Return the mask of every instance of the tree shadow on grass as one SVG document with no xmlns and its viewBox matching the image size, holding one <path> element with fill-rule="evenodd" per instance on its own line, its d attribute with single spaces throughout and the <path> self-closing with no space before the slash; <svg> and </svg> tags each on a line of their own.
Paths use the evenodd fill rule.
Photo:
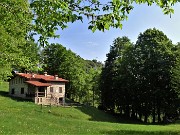
<svg viewBox="0 0 180 135">
<path fill-rule="evenodd" d="M 107 135 L 180 135 L 180 133 L 177 131 L 141 131 L 127 130 L 116 130 L 114 131 L 103 131 L 100 133 Z"/>
<path fill-rule="evenodd" d="M 102 110 L 97 109 L 97 108 L 91 106 L 81 105 L 83 106 L 79 106 L 75 107 L 75 108 L 88 115 L 92 118 L 88 119 L 91 121 L 97 121 L 106 122 L 117 123 L 132 124 L 143 124 L 142 122 L 129 119 L 121 117 L 118 115 L 113 114 L 106 112 Z"/>
<path fill-rule="evenodd" d="M 113 123 L 130 124 L 147 125 L 162 125 L 166 126 L 164 125 L 175 124 L 173 123 L 179 124 L 180 122 L 178 121 L 171 123 L 163 123 L 165 122 L 157 123 L 144 123 L 144 122 L 137 119 L 130 118 L 123 115 L 118 114 L 114 114 L 107 111 L 100 110 L 94 107 L 86 105 L 81 105 L 79 106 L 75 106 L 75 108 L 79 110 L 85 114 L 90 116 L 90 121 L 94 121 L 109 122 Z"/>
<path fill-rule="evenodd" d="M 14 97 L 9 95 L 9 92 L 4 91 L 0 91 L 0 96 L 6 97 L 16 101 L 19 102 L 33 102 L 32 99 L 26 99 L 19 97 Z"/>
</svg>

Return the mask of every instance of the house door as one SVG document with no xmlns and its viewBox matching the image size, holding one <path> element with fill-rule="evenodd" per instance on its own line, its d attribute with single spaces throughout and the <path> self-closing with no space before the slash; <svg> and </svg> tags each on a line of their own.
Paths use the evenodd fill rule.
<svg viewBox="0 0 180 135">
<path fill-rule="evenodd" d="M 63 98 L 59 98 L 59 103 L 62 104 L 63 104 Z"/>
<path fill-rule="evenodd" d="M 13 88 L 11 91 L 11 94 L 15 94 L 15 90 Z"/>
</svg>

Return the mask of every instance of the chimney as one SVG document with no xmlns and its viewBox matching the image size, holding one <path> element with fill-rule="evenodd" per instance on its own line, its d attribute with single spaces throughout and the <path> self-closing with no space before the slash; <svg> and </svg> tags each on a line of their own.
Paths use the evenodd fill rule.
<svg viewBox="0 0 180 135">
<path fill-rule="evenodd" d="M 33 72 L 32 74 L 32 78 L 35 78 L 35 74 Z"/>
<path fill-rule="evenodd" d="M 44 76 L 47 76 L 47 72 L 44 72 Z"/>
<path fill-rule="evenodd" d="M 58 75 L 55 75 L 54 78 L 56 80 L 58 80 Z"/>
</svg>

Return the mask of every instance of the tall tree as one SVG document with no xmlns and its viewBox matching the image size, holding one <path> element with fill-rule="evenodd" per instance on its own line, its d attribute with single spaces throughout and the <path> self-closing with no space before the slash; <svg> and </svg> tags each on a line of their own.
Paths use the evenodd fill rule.
<svg viewBox="0 0 180 135">
<path fill-rule="evenodd" d="M 174 66 L 172 68 L 171 81 L 172 87 L 174 91 L 171 92 L 173 92 L 172 94 L 174 95 L 174 99 L 170 98 L 172 99 L 171 102 L 172 102 L 171 107 L 172 105 L 174 109 L 171 110 L 167 108 L 167 109 L 169 112 L 171 117 L 177 118 L 180 114 L 180 43 L 179 43 L 173 48 L 175 48 L 174 52 L 175 58 L 176 59 L 175 62 Z"/>
<path fill-rule="evenodd" d="M 66 50 L 66 48 L 59 44 L 52 44 L 50 45 L 45 47 L 43 51 L 43 60 L 44 64 L 43 67 L 44 71 L 46 71 L 50 74 L 56 74 L 69 80 L 69 82 L 67 85 L 67 87 L 66 96 L 72 98 L 72 99 L 81 101 L 83 99 L 80 99 L 86 95 L 86 91 L 84 91 L 85 80 L 86 74 L 85 70 L 85 66 L 82 58 L 81 58 L 70 50 Z"/>
<path fill-rule="evenodd" d="M 145 122 L 147 122 L 148 115 L 150 115 L 152 110 L 153 116 L 153 122 L 155 122 L 155 114 L 158 114 L 158 119 L 159 123 L 161 120 L 160 116 L 163 111 L 163 107 L 166 102 L 168 105 L 168 99 L 167 99 L 169 95 L 171 90 L 170 81 L 170 71 L 173 64 L 174 59 L 172 49 L 173 49 L 173 45 L 171 41 L 167 37 L 164 33 L 154 28 L 155 29 L 149 29 L 139 35 L 135 48 L 138 55 L 136 63 L 140 66 L 138 75 L 141 82 L 142 87 L 141 92 L 143 93 L 142 96 L 143 109 L 143 113 L 145 117 Z"/>
<path fill-rule="evenodd" d="M 26 48 L 27 36 L 28 32 L 30 28 L 32 17 L 31 13 L 29 9 L 29 5 L 28 1 L 21 0 L 15 1 L 17 0 L 2 0 L 0 3 L 0 30 L 1 28 L 0 35 L 0 81 L 3 80 L 7 79 L 7 76 L 10 76 L 12 71 L 12 67 L 25 67 L 30 70 L 33 66 L 35 62 L 34 61 L 32 62 L 30 57 L 32 56 L 26 56 L 26 52 L 22 51 Z"/>
<path fill-rule="evenodd" d="M 131 45 L 131 44 L 130 40 L 126 37 L 121 37 L 123 38 L 118 38 L 114 40 L 113 44 L 110 49 L 110 51 L 107 55 L 107 60 L 106 60 L 104 68 L 102 69 L 101 82 L 101 91 L 102 105 L 106 108 L 112 110 L 110 111 L 114 111 L 116 102 L 118 100 L 115 98 L 119 98 L 116 96 L 119 95 L 118 92 L 119 89 L 117 89 L 116 84 L 116 83 L 118 76 L 118 68 L 121 60 L 124 54 L 127 47 Z"/>
<path fill-rule="evenodd" d="M 176 61 L 175 60 L 175 65 L 172 69 L 172 83 L 173 87 L 176 91 L 178 94 L 179 96 L 180 94 L 180 80 L 179 82 L 180 78 L 180 41 L 176 46 L 175 44 L 174 50 L 175 48 L 174 53 L 175 57 Z"/>
<path fill-rule="evenodd" d="M 152 122 L 157 122 L 155 121 L 162 122 L 162 116 L 169 117 L 173 117 L 176 113 L 178 109 L 179 97 L 179 45 L 174 46 L 171 41 L 163 32 L 158 30 L 154 28 L 155 29 L 148 29 L 144 32 L 139 34 L 136 44 L 133 46 L 127 38 L 117 38 L 114 43 L 111 47 L 110 53 L 108 53 L 106 62 L 104 67 L 102 71 L 101 84 L 102 103 L 106 108 L 114 111 L 118 111 L 128 117 L 138 118 L 142 120 L 142 116 L 145 122 L 147 122 L 149 115 L 153 117 Z"/>
</svg>

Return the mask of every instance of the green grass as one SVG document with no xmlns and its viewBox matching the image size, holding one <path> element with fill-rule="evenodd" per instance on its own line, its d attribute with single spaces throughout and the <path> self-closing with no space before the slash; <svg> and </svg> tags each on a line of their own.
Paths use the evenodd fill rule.
<svg viewBox="0 0 180 135">
<path fill-rule="evenodd" d="M 2 83 L 0 86 L 0 134 L 111 134 L 128 135 L 132 134 L 137 135 L 145 135 L 149 134 L 158 135 L 180 135 L 180 127 L 179 123 L 167 125 L 153 125 L 131 124 L 125 123 L 125 121 L 120 122 L 114 117 L 96 109 L 92 107 L 88 107 L 84 106 L 80 107 L 42 107 L 42 111 L 40 106 L 36 105 L 32 102 L 25 101 L 17 99 L 12 98 L 7 95 L 8 83 Z M 51 110 L 51 112 L 48 111 Z"/>
</svg>

